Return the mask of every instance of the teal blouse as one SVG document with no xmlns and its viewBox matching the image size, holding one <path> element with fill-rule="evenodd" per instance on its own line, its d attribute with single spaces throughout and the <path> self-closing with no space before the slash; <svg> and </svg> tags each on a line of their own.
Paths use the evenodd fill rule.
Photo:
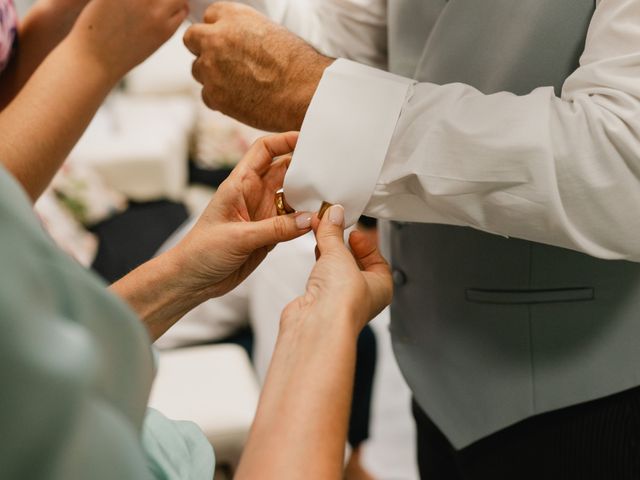
<svg viewBox="0 0 640 480">
<path fill-rule="evenodd" d="M 154 373 L 154 363 L 148 336 L 139 319 L 125 304 L 107 290 L 105 284 L 55 247 L 40 225 L 25 194 L 17 182 L 0 165 L 0 477 L 10 479 L 110 480 L 169 479 L 213 479 L 214 453 L 201 431 L 192 423 L 170 421 L 157 412 L 147 410 L 146 405 Z"/>
</svg>

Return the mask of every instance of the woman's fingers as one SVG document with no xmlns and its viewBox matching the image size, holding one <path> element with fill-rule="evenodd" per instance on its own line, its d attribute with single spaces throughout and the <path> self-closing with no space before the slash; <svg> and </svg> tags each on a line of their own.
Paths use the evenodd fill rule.
<svg viewBox="0 0 640 480">
<path fill-rule="evenodd" d="M 291 155 L 286 155 L 279 158 L 272 163 L 267 172 L 262 178 L 264 183 L 267 195 L 269 196 L 273 194 L 283 186 L 284 178 L 291 161 Z"/>
<path fill-rule="evenodd" d="M 379 251 L 373 239 L 362 232 L 354 231 L 349 238 L 349 243 L 354 257 L 361 268 L 370 293 L 371 305 L 375 316 L 386 307 L 391 301 L 393 293 L 393 284 L 389 265 Z"/>
<path fill-rule="evenodd" d="M 261 174 L 269 167 L 274 158 L 290 153 L 294 150 L 298 137 L 298 132 L 287 132 L 285 133 L 271 135 L 258 139 L 251 147 L 243 159 L 239 162 L 239 166 L 251 169 Z"/>
<path fill-rule="evenodd" d="M 344 208 L 340 205 L 332 205 L 325 213 L 319 223 L 316 232 L 316 237 L 318 249 L 321 256 L 331 251 L 343 251 L 349 253 L 344 243 Z"/>
<path fill-rule="evenodd" d="M 243 229 L 242 241 L 248 251 L 253 251 L 257 249 L 274 245 L 278 243 L 294 239 L 310 231 L 312 214 L 308 212 L 298 212 L 300 213 L 273 217 L 260 221 L 241 223 L 237 224 Z"/>
</svg>

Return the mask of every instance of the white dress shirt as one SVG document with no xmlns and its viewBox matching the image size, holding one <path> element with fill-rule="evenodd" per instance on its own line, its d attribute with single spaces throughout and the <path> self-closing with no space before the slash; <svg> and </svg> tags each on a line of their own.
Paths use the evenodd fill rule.
<svg viewBox="0 0 640 480">
<path fill-rule="evenodd" d="M 484 231 L 579 250 L 599 258 L 640 260 L 640 2 L 636 0 L 599 0 L 593 17 L 579 67 L 566 81 L 558 98 L 551 87 L 541 87 L 521 97 L 507 92 L 486 95 L 468 85 L 421 83 L 347 60 L 338 60 L 326 71 L 307 113 L 294 159 L 285 182 L 286 197 L 294 208 L 316 210 L 322 201 L 344 204 L 350 224 L 362 213 L 385 219 L 469 226 Z M 326 53 L 377 66 L 385 65 L 385 0 L 265 0 L 264 7 L 269 14 Z"/>
</svg>

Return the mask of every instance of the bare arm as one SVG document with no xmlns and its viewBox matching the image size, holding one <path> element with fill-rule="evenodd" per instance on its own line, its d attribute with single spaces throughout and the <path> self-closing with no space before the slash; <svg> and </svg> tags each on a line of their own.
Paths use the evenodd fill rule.
<svg viewBox="0 0 640 480">
<path fill-rule="evenodd" d="M 71 32 L 44 60 L 15 98 L 0 114 L 0 160 L 23 186 L 33 200 L 40 195 L 85 129 L 106 95 L 124 73 L 139 63 L 170 37 L 187 14 L 183 0 L 163 0 L 157 3 L 150 0 L 123 1 L 93 0 L 83 11 Z"/>
<path fill-rule="evenodd" d="M 0 160 L 23 186 L 34 202 L 44 190 L 83 132 L 103 100 L 117 79 L 92 59 L 78 54 L 79 49 L 75 38 L 69 38 L 51 53 L 13 102 L 0 113 Z"/>
<path fill-rule="evenodd" d="M 245 279 L 262 261 L 271 247 L 279 242 L 293 239 L 310 231 L 312 214 L 303 212 L 279 217 L 275 216 L 274 193 L 281 187 L 290 159 L 289 155 L 296 143 L 297 133 L 291 132 L 262 138 L 257 141 L 229 177 L 220 187 L 194 227 L 180 243 L 160 256 L 144 264 L 114 284 L 110 289 L 122 298 L 138 313 L 154 340 L 158 338 L 188 311 L 207 300 L 227 293 Z"/>
<path fill-rule="evenodd" d="M 86 0 L 40 0 L 29 11 L 25 17 L 20 23 L 18 32 L 19 46 L 12 59 L 0 78 L 0 111 L 10 103 L 44 59 L 67 35 L 78 16 L 86 4 Z"/>
<path fill-rule="evenodd" d="M 344 209 L 335 205 L 323 218 L 316 233 L 320 257 L 310 277 L 305 295 L 292 302 L 283 312 L 280 332 L 254 423 L 236 476 L 238 480 L 259 478 L 285 480 L 291 479 L 326 480 L 343 478 L 343 458 L 352 393 L 356 346 L 358 334 L 367 321 L 380 312 L 391 300 L 392 284 L 388 266 L 368 237 L 360 232 L 354 232 L 349 239 L 353 256 L 343 243 Z"/>
</svg>

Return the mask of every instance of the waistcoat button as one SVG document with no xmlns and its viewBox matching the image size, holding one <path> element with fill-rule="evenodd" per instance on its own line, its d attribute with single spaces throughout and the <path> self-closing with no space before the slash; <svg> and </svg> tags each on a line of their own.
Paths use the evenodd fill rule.
<svg viewBox="0 0 640 480">
<path fill-rule="evenodd" d="M 394 269 L 392 273 L 392 277 L 394 285 L 398 286 L 402 286 L 406 284 L 407 283 L 407 279 L 406 274 L 402 271 L 398 269 Z"/>
</svg>

